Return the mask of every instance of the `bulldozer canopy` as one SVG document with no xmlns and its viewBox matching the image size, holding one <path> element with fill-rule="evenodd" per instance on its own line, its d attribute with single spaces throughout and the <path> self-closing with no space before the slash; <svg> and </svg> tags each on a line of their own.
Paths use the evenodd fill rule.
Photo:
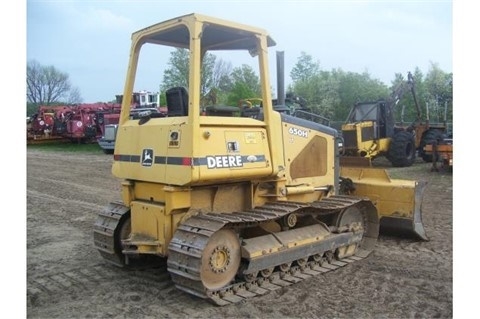
<svg viewBox="0 0 480 319">
<path fill-rule="evenodd" d="M 255 51 L 257 46 L 257 41 L 256 34 L 267 34 L 264 30 L 219 19 L 193 13 L 188 15 L 183 16 L 166 21 L 138 31 L 133 36 L 139 35 L 144 42 L 168 45 L 180 48 L 189 48 L 190 36 L 187 26 L 194 22 L 201 22 L 204 24 L 203 31 L 201 35 L 202 41 L 202 46 L 204 51 L 215 50 L 242 50 Z M 268 35 L 267 40 L 268 46 L 273 46 L 277 43 Z"/>
</svg>

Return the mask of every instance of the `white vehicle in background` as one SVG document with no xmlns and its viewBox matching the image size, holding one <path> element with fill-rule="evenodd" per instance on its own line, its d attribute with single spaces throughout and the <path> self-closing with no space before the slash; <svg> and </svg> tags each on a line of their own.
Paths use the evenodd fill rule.
<svg viewBox="0 0 480 319">
<path fill-rule="evenodd" d="M 104 135 L 100 138 L 97 141 L 99 145 L 102 149 L 105 154 L 113 154 L 115 147 L 115 141 L 117 132 L 118 124 L 109 124 L 105 126 L 104 131 Z M 166 116 L 166 112 L 164 112 L 159 109 L 154 107 L 148 108 L 140 108 L 132 109 L 130 113 L 130 118 L 134 119 L 135 118 L 162 117 Z"/>
<path fill-rule="evenodd" d="M 162 113 L 158 107 L 160 104 L 160 92 L 153 92 L 142 90 L 143 91 L 134 92 L 132 95 L 132 114 L 139 112 L 146 111 L 150 111 L 153 113 Z M 120 113 L 114 115 L 118 118 L 114 119 L 110 116 L 110 124 L 105 124 L 103 134 L 97 141 L 99 145 L 103 150 L 107 154 L 113 154 L 114 150 L 117 127 L 118 127 L 118 120 Z M 116 104 L 122 105 L 123 95 L 116 95 Z"/>
</svg>

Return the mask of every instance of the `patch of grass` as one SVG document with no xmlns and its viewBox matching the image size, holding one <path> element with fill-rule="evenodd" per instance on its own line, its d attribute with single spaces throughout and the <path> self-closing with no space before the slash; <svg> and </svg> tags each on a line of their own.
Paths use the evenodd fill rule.
<svg viewBox="0 0 480 319">
<path fill-rule="evenodd" d="M 79 144 L 77 143 L 51 143 L 49 144 L 45 144 L 27 145 L 27 149 L 47 151 L 76 152 L 89 153 L 93 154 L 98 153 L 103 153 L 102 148 L 96 143 Z"/>
</svg>

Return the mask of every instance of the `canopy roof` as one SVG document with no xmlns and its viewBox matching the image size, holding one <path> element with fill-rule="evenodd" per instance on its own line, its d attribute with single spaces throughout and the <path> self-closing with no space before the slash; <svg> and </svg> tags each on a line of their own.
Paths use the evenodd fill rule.
<svg viewBox="0 0 480 319">
<path fill-rule="evenodd" d="M 203 26 L 203 30 L 201 36 L 203 50 L 247 50 L 252 51 L 256 50 L 258 40 L 256 35 L 263 35 L 267 36 L 267 44 L 269 47 L 277 44 L 263 29 L 236 23 L 220 19 L 192 13 L 192 14 L 182 16 L 159 23 L 135 32 L 132 37 L 138 36 L 143 42 L 159 44 L 182 48 L 189 48 L 190 33 L 187 26 L 199 21 Z"/>
</svg>

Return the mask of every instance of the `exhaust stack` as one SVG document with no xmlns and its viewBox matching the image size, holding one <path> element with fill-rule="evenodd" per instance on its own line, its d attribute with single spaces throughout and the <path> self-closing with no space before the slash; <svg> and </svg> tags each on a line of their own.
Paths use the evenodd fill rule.
<svg viewBox="0 0 480 319">
<path fill-rule="evenodd" d="M 284 72 L 284 51 L 276 51 L 277 73 L 277 104 L 280 105 L 285 105 L 285 93 Z"/>
</svg>

